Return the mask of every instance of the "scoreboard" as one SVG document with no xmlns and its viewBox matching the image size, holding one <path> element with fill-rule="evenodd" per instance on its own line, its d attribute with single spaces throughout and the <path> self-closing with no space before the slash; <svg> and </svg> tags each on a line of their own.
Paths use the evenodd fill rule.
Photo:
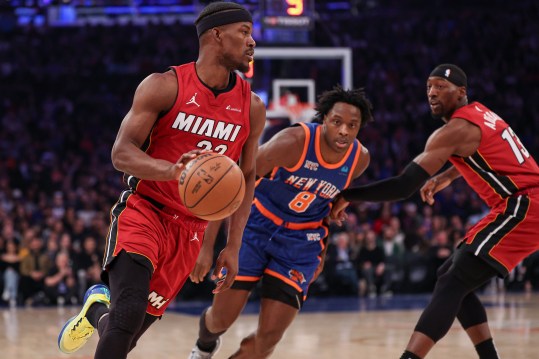
<svg viewBox="0 0 539 359">
<path fill-rule="evenodd" d="M 32 24 L 36 26 L 72 26 L 125 24 L 146 25 L 154 22 L 192 24 L 198 13 L 211 0 L 0 0 L 7 3 L 9 9 L 6 14 L 0 12 L 0 33 L 3 28 L 9 29 L 19 25 Z M 314 0 L 236 0 L 253 13 L 254 25 L 257 41 L 261 44 L 268 44 L 280 46 L 308 45 L 312 43 L 316 13 Z"/>
<path fill-rule="evenodd" d="M 311 34 L 314 24 L 314 0 L 261 0 L 260 2 L 262 35 L 265 41 L 269 43 L 284 44 L 308 44 L 311 39 Z"/>
</svg>

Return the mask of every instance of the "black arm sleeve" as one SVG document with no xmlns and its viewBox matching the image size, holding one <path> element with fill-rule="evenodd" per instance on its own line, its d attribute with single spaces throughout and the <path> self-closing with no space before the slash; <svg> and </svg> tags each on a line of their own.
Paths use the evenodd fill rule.
<svg viewBox="0 0 539 359">
<path fill-rule="evenodd" d="M 347 201 L 365 201 L 374 202 L 395 201 L 405 199 L 409 197 L 419 189 L 430 176 L 423 168 L 414 162 L 411 162 L 403 171 L 400 175 L 379 181 L 366 185 L 358 187 L 346 189 L 341 192 L 342 197 Z"/>
</svg>

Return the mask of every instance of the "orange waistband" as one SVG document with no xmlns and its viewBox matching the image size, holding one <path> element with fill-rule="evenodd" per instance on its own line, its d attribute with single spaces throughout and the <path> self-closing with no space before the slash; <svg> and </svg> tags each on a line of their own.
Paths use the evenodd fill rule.
<svg viewBox="0 0 539 359">
<path fill-rule="evenodd" d="M 274 214 L 262 205 L 259 200 L 255 198 L 252 202 L 261 213 L 263 215 L 267 218 L 271 220 L 274 224 L 278 226 L 282 226 L 288 229 L 295 230 L 314 229 L 318 228 L 322 226 L 323 222 L 322 220 L 315 222 L 306 222 L 302 223 L 292 222 L 286 222 L 282 219 Z"/>
</svg>

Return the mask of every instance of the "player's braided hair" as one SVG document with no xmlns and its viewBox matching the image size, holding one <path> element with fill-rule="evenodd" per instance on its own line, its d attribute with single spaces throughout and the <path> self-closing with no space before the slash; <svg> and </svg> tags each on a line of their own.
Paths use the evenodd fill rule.
<svg viewBox="0 0 539 359">
<path fill-rule="evenodd" d="M 368 123 L 373 121 L 372 110 L 372 103 L 367 99 L 363 88 L 360 88 L 348 90 L 343 89 L 341 85 L 337 85 L 331 90 L 323 92 L 319 97 L 315 107 L 316 113 L 314 122 L 322 123 L 324 116 L 327 115 L 334 105 L 338 102 L 347 103 L 360 109 L 362 121 L 361 122 L 360 128 L 362 128 Z"/>
</svg>

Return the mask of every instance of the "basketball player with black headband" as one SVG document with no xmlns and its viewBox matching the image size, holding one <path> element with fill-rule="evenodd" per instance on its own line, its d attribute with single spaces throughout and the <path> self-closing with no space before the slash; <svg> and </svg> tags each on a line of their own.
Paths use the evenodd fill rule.
<svg viewBox="0 0 539 359">
<path fill-rule="evenodd" d="M 452 64 L 441 64 L 431 72 L 426 84 L 428 102 L 433 116 L 444 120 L 444 125 L 431 134 L 426 143 L 425 149 L 397 176 L 341 192 L 332 209 L 331 217 L 340 222 L 346 217 L 344 210 L 349 202 L 365 201 L 374 202 L 403 200 L 419 189 L 422 200 L 432 205 L 434 201 L 434 194 L 442 190 L 457 178 L 462 177 L 490 208 L 490 212 L 466 233 L 454 254 L 438 270 L 438 277 L 431 300 L 420 317 L 401 359 L 413 359 L 424 358 L 430 350 L 448 331 L 456 317 L 466 331 L 481 359 L 499 359 L 488 324 L 485 309 L 474 291 L 495 276 L 505 277 L 522 259 L 539 249 L 537 230 L 539 226 L 539 167 L 512 129 L 503 119 L 479 102 L 468 103 L 467 92 L 467 76 L 461 68 Z M 449 160 L 453 166 L 436 175 Z"/>
<path fill-rule="evenodd" d="M 257 175 L 261 177 L 257 184 L 251 213 L 245 229 L 240 255 L 239 272 L 231 289 L 214 295 L 212 305 L 203 312 L 200 318 L 199 336 L 188 359 L 206 359 L 213 358 L 221 342 L 221 336 L 239 316 L 253 288 L 261 281 L 259 322 L 256 330 L 242 340 L 238 350 L 230 358 L 239 359 L 268 358 L 300 310 L 307 295 L 309 286 L 322 271 L 325 256 L 328 227 L 324 220 L 329 214 L 333 198 L 367 169 L 370 159 L 368 151 L 357 139 L 360 129 L 372 120 L 371 105 L 362 89 L 345 90 L 339 85 L 319 96 L 316 106 L 316 123 L 299 124 L 280 131 L 259 149 L 256 164 Z M 190 278 L 197 283 L 203 280 L 212 265 L 213 249 L 216 234 L 215 230 L 206 232 L 207 237 Z"/>
<path fill-rule="evenodd" d="M 246 194 L 239 208 L 230 218 L 231 223 L 227 245 L 220 254 L 216 266 L 218 271 L 225 267 L 229 275 L 217 285 L 216 292 L 224 291 L 232 284 L 238 269 L 238 257 L 241 240 L 250 209 L 255 184 L 255 163 L 259 137 L 265 125 L 265 106 L 258 96 L 251 92 L 250 85 L 234 71 L 246 72 L 253 58 L 255 43 L 252 37 L 253 24 L 251 14 L 241 5 L 225 2 L 215 2 L 204 8 L 195 22 L 200 44 L 198 61 L 171 67 L 167 72 L 151 74 L 140 83 L 135 93 L 131 108 L 123 120 L 112 150 L 112 161 L 115 168 L 123 172 L 128 186 L 111 210 L 111 223 L 107 239 L 102 278 L 110 287 L 100 284 L 88 289 L 81 312 L 66 323 L 59 334 L 58 345 L 62 352 L 73 353 L 83 346 L 96 328 L 100 336 L 94 358 L 126 358 L 144 332 L 161 316 L 182 287 L 193 268 L 201 247 L 201 240 L 208 223 L 192 215 L 181 203 L 178 190 L 178 179 L 186 163 L 206 149 L 226 155 L 239 164 L 246 181 Z"/>
</svg>

